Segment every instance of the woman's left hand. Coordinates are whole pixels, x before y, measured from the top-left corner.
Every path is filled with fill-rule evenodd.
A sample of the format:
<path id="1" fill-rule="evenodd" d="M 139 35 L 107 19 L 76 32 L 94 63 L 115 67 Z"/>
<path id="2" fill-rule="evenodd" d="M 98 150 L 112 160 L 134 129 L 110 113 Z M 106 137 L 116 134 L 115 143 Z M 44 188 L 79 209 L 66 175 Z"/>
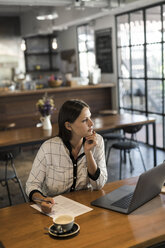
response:
<path id="1" fill-rule="evenodd" d="M 97 138 L 96 133 L 97 132 L 93 131 L 93 134 L 86 137 L 85 136 L 86 140 L 84 144 L 84 151 L 85 153 L 91 151 L 93 148 L 94 147 L 97 145 Z"/>

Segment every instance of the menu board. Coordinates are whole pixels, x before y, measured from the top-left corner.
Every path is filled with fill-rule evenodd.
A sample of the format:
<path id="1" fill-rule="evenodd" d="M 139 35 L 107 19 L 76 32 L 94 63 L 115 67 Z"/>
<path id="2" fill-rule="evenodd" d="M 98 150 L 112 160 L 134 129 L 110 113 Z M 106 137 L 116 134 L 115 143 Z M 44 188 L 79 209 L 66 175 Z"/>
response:
<path id="1" fill-rule="evenodd" d="M 95 31 L 95 35 L 96 53 L 96 62 L 101 70 L 102 73 L 113 73 L 113 67 L 112 50 L 112 28 L 107 28 L 109 29 L 106 29 Z"/>

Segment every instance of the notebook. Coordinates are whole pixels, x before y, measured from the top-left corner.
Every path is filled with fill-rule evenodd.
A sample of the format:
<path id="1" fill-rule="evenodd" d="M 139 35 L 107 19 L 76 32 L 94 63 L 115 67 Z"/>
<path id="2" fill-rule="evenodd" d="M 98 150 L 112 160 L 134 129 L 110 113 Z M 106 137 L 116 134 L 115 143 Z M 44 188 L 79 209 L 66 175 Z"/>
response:
<path id="1" fill-rule="evenodd" d="M 92 205 L 112 210 L 123 213 L 128 214 L 130 213 L 150 200 L 158 195 L 161 191 L 161 189 L 165 180 L 165 163 L 163 163 L 141 174 L 136 185 L 137 186 L 128 185 L 124 185 L 113 191 L 91 202 Z"/>

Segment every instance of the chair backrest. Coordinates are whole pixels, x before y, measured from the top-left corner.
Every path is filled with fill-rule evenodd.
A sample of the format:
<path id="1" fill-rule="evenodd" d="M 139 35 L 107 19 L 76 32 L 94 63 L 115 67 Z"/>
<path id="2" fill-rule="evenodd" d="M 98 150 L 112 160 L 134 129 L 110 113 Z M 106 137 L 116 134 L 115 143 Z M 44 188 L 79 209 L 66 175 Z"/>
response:
<path id="1" fill-rule="evenodd" d="M 3 149 L 4 148 L 0 149 L 0 161 L 7 161 L 12 159 L 16 157 L 20 152 L 20 148 L 19 147 L 15 147 L 10 149 L 9 148 Z M 16 124 L 14 123 L 8 123 L 4 124 L 0 124 L 0 131 L 3 131 L 12 129 L 16 127 Z"/>
<path id="2" fill-rule="evenodd" d="M 0 131 L 3 131 L 12 129 L 16 127 L 16 124 L 14 123 L 3 123 L 5 124 L 0 124 Z"/>
<path id="3" fill-rule="evenodd" d="M 8 161 L 16 157 L 20 152 L 20 148 L 19 147 L 15 147 L 11 149 L 0 149 L 0 161 Z"/>
<path id="4" fill-rule="evenodd" d="M 131 134 L 131 139 L 136 140 L 137 142 L 137 138 L 136 133 L 141 130 L 141 129 L 143 125 L 139 124 L 140 125 L 136 125 L 128 126 L 123 128 L 124 134 L 129 133 L 127 134 Z"/>
<path id="5" fill-rule="evenodd" d="M 132 126 L 128 126 L 123 128 L 124 133 L 134 134 L 138 132 L 139 130 L 140 132 L 140 128 L 141 129 L 143 125 L 134 125 Z"/>

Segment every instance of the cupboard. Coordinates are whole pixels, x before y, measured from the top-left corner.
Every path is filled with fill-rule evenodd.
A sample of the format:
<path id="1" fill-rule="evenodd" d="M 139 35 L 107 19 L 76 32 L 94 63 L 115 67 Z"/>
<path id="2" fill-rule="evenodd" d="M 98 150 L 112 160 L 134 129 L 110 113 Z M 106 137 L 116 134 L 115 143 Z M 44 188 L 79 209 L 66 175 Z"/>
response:
<path id="1" fill-rule="evenodd" d="M 53 39 L 57 37 L 56 36 L 48 35 L 37 35 L 39 36 L 34 36 L 26 38 L 25 39 L 26 48 L 25 53 L 25 59 L 26 71 L 27 73 L 39 71 L 43 72 L 54 71 L 59 71 L 59 67 L 60 65 L 59 61 L 60 59 L 60 55 L 58 49 L 53 50 L 52 45 Z"/>

